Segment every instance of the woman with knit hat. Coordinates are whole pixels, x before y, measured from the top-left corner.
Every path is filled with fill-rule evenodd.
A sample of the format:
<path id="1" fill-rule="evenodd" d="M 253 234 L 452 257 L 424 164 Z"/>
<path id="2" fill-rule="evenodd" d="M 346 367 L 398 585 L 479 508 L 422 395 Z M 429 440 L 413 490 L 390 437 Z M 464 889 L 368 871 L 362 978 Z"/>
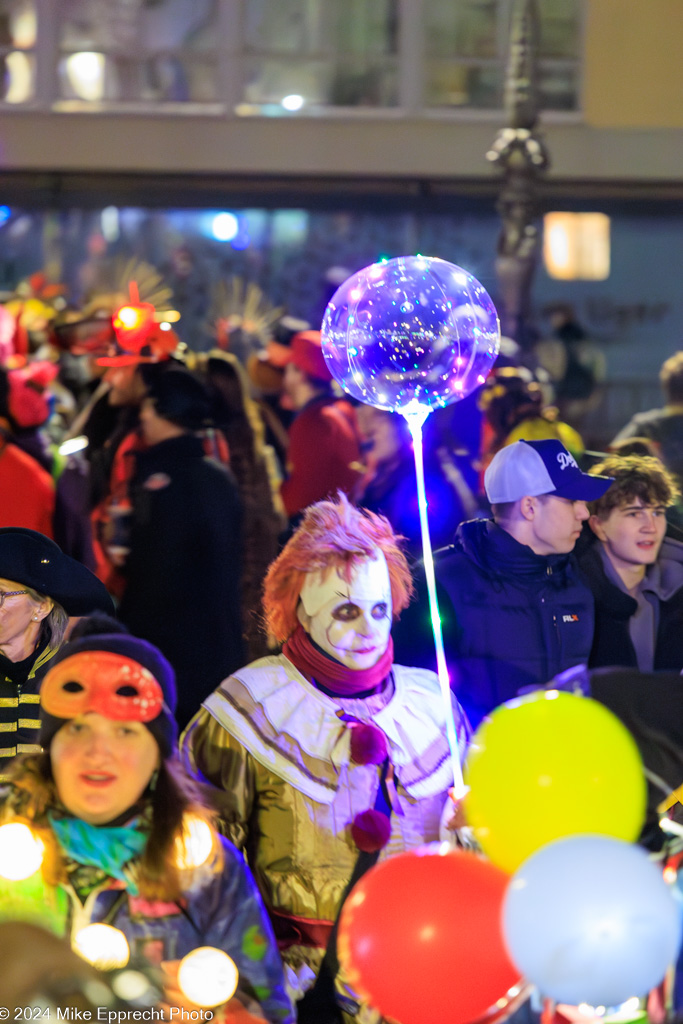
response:
<path id="1" fill-rule="evenodd" d="M 62 644 L 69 617 L 83 616 L 95 611 L 114 613 L 113 603 L 105 587 L 85 566 L 63 553 L 58 545 L 40 532 L 19 527 L 0 528 L 0 780 L 10 759 L 17 754 L 39 750 L 38 733 L 40 725 L 38 713 L 40 679 Z"/>
<path id="2" fill-rule="evenodd" d="M 356 508 L 341 493 L 336 502 L 324 501 L 308 507 L 302 523 L 270 568 L 265 581 L 264 608 L 268 628 L 284 645 L 282 655 L 266 657 L 232 674 L 206 702 L 185 733 L 181 750 L 187 769 L 213 785 L 224 830 L 246 853 L 274 925 L 300 1024 L 352 1020 L 372 1023 L 381 1019 L 346 984 L 338 972 L 334 923 L 349 888 L 376 860 L 439 839 L 439 820 L 454 776 L 446 735 L 446 714 L 435 673 L 393 664 L 391 622 L 408 604 L 412 588 L 409 567 L 387 519 Z M 453 707 L 462 754 L 468 729 L 458 706 Z"/>
<path id="3" fill-rule="evenodd" d="M 224 1024 L 289 1023 L 294 1019 L 282 983 L 282 967 L 258 892 L 240 854 L 214 831 L 210 816 L 173 756 L 177 736 L 174 675 L 171 666 L 154 646 L 127 634 L 87 635 L 69 643 L 54 659 L 43 681 L 40 738 L 44 753 L 16 759 L 4 802 L 4 820 L 25 822 L 45 848 L 39 886 L 33 879 L 30 891 L 54 930 L 79 946 L 79 930 L 90 923 L 106 923 L 124 935 L 132 954 L 165 969 L 165 1005 L 192 1007 L 177 985 L 178 962 L 198 947 L 214 946 L 231 956 L 239 972 L 237 994 L 222 1007 Z M 21 881 L 0 890 L 0 913 L 21 905 Z"/>

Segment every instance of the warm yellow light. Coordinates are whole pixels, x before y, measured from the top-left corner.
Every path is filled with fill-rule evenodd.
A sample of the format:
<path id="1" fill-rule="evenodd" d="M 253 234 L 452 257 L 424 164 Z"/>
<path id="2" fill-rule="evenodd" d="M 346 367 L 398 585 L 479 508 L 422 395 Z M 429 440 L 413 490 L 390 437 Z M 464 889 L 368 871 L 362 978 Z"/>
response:
<path id="1" fill-rule="evenodd" d="M 125 935 L 119 930 L 109 925 L 96 923 L 86 926 L 76 933 L 72 940 L 72 945 L 75 951 L 85 960 L 100 970 L 112 970 L 126 966 L 130 957 L 130 949 Z"/>
<path id="2" fill-rule="evenodd" d="M 562 280 L 605 280 L 610 274 L 610 217 L 600 213 L 584 213 L 555 212 L 544 215 L 544 240 L 543 251 L 545 268 L 551 277 Z"/>
<path id="3" fill-rule="evenodd" d="M 0 877 L 14 881 L 26 880 L 41 867 L 44 853 L 44 845 L 32 832 L 27 825 L 17 822 L 11 822 L 0 827 Z"/>
<path id="4" fill-rule="evenodd" d="M 101 53 L 86 51 L 71 54 L 65 61 L 66 74 L 71 87 L 78 98 L 92 102 L 101 101 L 104 95 L 104 82 L 105 56 Z"/>
<path id="5" fill-rule="evenodd" d="M 206 862 L 212 854 L 214 844 L 213 833 L 209 825 L 200 818 L 190 814 L 184 816 L 182 837 L 176 840 L 176 862 L 178 867 L 185 869 L 195 868 Z"/>
<path id="6" fill-rule="evenodd" d="M 30 49 L 35 46 L 37 35 L 37 16 L 33 4 L 25 2 L 17 5 L 9 15 L 10 29 L 10 35 L 15 46 L 21 49 Z"/>
<path id="7" fill-rule="evenodd" d="M 178 985 L 185 996 L 200 1007 L 212 1008 L 226 1002 L 234 995 L 239 977 L 237 968 L 233 960 L 224 952 L 213 947 L 206 946 L 197 948 L 183 958 L 178 969 Z"/>
<path id="8" fill-rule="evenodd" d="M 19 104 L 27 102 L 33 96 L 33 70 L 31 61 L 28 55 L 18 50 L 8 54 L 4 59 L 7 84 L 5 99 L 6 103 Z"/>
<path id="9" fill-rule="evenodd" d="M 114 321 L 114 327 L 126 330 L 133 330 L 139 327 L 144 321 L 144 313 L 140 308 L 132 306 L 122 306 L 117 312 Z"/>

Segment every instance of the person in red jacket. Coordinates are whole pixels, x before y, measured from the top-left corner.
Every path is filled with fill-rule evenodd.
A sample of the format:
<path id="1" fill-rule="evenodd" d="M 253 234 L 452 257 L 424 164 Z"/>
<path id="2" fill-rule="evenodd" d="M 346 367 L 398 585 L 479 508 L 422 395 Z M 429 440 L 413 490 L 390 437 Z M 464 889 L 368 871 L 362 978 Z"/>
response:
<path id="1" fill-rule="evenodd" d="M 21 447 L 15 436 L 18 429 L 32 427 L 43 422 L 48 416 L 48 403 L 42 391 L 30 384 L 30 371 L 26 369 L 9 370 L 0 366 L 0 527 L 24 527 L 53 538 L 54 517 L 56 497 L 55 484 L 50 474 L 33 455 Z"/>
<path id="2" fill-rule="evenodd" d="M 336 398 L 332 390 L 332 376 L 323 357 L 320 331 L 305 331 L 296 334 L 281 360 L 286 363 L 284 378 L 284 391 L 297 414 L 289 430 L 288 474 L 281 488 L 282 499 L 289 519 L 295 522 L 306 507 L 341 490 L 349 495 L 360 477 L 360 448 L 354 409 L 347 400 Z"/>

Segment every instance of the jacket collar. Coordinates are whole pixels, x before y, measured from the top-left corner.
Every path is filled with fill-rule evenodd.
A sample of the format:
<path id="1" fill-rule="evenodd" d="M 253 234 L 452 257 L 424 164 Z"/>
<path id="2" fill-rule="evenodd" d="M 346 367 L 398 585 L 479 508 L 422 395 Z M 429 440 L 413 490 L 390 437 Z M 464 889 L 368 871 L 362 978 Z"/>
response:
<path id="1" fill-rule="evenodd" d="M 522 544 L 491 519 L 485 520 L 474 520 L 461 524 L 456 533 L 455 548 L 459 547 L 483 570 L 492 574 L 519 577 L 529 580 L 549 579 L 556 573 L 563 573 L 570 564 L 571 558 L 569 554 L 538 555 L 527 545 Z"/>

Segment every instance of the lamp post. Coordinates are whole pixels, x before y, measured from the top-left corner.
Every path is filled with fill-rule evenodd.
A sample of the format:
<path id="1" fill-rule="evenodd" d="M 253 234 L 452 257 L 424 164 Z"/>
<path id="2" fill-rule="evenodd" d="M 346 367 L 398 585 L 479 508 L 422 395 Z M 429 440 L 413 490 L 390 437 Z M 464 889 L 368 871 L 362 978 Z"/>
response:
<path id="1" fill-rule="evenodd" d="M 500 307 L 502 333 L 514 339 L 523 348 L 528 348 L 532 342 L 531 321 L 531 288 L 538 256 L 539 232 L 535 222 L 538 214 L 538 184 L 540 176 L 549 166 L 548 153 L 538 129 L 538 95 L 536 57 L 539 29 L 538 13 L 536 0 L 513 0 L 509 55 L 506 75 L 504 103 L 508 126 L 500 130 L 486 158 L 504 172 L 503 186 L 497 205 L 503 223 L 497 245 L 496 268 L 501 298 Z"/>

